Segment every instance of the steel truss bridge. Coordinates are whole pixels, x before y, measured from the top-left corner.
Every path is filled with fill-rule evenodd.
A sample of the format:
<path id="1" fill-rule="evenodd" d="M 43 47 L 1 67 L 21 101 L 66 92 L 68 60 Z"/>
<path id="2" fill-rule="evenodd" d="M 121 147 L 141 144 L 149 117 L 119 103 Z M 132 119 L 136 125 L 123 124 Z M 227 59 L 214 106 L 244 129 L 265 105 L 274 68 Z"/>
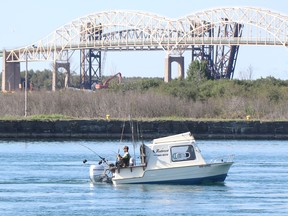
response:
<path id="1" fill-rule="evenodd" d="M 212 78 L 232 78 L 240 45 L 283 46 L 288 46 L 288 16 L 266 9 L 250 7 L 228 7 L 226 8 L 219 8 L 197 12 L 177 19 L 172 19 L 154 14 L 138 11 L 110 11 L 95 13 L 75 20 L 59 28 L 41 40 L 27 46 L 10 50 L 3 50 L 2 91 L 8 90 L 8 81 L 13 90 L 18 88 L 20 77 L 20 62 L 45 61 L 50 61 L 54 62 L 52 89 L 56 90 L 57 69 L 64 66 L 68 72 L 67 82 L 69 85 L 69 60 L 75 51 L 80 51 L 81 58 L 80 62 L 82 87 L 89 87 L 92 83 L 101 80 L 101 60 L 104 53 L 112 51 L 155 51 L 160 50 L 166 52 L 165 69 L 164 79 L 167 83 L 171 78 L 171 62 L 176 61 L 180 66 L 179 77 L 184 77 L 184 60 L 183 53 L 188 50 L 192 52 L 192 60 L 208 61 L 208 68 Z"/>

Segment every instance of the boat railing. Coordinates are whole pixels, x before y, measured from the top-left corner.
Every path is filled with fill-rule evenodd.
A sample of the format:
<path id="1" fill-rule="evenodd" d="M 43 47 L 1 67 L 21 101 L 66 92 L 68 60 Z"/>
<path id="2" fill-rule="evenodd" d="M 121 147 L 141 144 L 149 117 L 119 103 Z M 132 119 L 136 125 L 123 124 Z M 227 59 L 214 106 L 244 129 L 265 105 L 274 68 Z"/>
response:
<path id="1" fill-rule="evenodd" d="M 220 163 L 233 162 L 235 155 L 225 155 L 227 156 L 220 157 L 213 159 L 210 160 L 210 163 Z"/>

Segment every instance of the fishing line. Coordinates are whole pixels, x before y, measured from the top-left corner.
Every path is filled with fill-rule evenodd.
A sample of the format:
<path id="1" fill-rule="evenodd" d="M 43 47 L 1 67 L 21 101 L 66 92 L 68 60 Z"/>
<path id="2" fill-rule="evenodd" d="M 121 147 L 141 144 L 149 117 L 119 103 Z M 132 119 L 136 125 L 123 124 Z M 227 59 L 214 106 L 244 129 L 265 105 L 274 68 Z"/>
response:
<path id="1" fill-rule="evenodd" d="M 96 155 L 103 161 L 108 165 L 105 159 L 106 158 L 101 157 L 98 153 L 97 155 L 97 152 L 96 152 L 92 149 L 85 145 L 80 143 L 76 143 L 80 145 L 81 145 L 81 146 L 86 148 L 92 152 Z M 87 161 L 85 158 L 83 161 L 84 165 Z"/>
<path id="2" fill-rule="evenodd" d="M 124 131 L 125 127 L 125 119 L 122 126 L 121 139 L 120 137 L 120 142 L 122 142 L 123 138 Z"/>

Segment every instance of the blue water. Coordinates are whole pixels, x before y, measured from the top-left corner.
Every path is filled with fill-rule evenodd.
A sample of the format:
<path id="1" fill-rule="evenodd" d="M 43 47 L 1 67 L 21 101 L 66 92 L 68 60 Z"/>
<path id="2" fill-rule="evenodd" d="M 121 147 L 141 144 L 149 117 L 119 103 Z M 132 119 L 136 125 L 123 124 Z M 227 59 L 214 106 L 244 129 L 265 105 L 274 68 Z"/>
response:
<path id="1" fill-rule="evenodd" d="M 207 160 L 229 154 L 235 154 L 235 161 L 224 184 L 184 186 L 178 185 L 135 185 L 115 186 L 102 183 L 91 185 L 89 179 L 89 164 L 98 159 L 95 153 L 78 144 L 84 144 L 102 156 L 114 160 L 114 156 L 123 145 L 132 146 L 130 142 L 120 143 L 117 141 L 11 141 L 0 140 L 0 216 L 55 215 L 59 216 L 70 215 L 145 215 L 257 215 L 288 215 L 288 141 L 198 141 L 198 145 Z M 86 165 L 81 162 L 85 159 L 89 160 Z"/>

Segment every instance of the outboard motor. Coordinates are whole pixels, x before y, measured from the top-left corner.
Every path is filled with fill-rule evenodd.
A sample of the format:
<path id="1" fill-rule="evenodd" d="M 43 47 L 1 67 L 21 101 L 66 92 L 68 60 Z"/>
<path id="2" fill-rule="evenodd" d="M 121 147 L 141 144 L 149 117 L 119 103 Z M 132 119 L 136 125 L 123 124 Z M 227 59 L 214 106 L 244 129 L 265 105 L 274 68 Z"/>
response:
<path id="1" fill-rule="evenodd" d="M 132 156 L 129 160 L 129 166 L 135 166 L 135 160 Z"/>
<path id="2" fill-rule="evenodd" d="M 98 165 L 90 165 L 90 180 L 95 183 L 96 182 L 102 182 L 105 177 L 106 177 L 105 173 L 105 169 L 104 165 L 100 164 L 96 164 Z"/>

